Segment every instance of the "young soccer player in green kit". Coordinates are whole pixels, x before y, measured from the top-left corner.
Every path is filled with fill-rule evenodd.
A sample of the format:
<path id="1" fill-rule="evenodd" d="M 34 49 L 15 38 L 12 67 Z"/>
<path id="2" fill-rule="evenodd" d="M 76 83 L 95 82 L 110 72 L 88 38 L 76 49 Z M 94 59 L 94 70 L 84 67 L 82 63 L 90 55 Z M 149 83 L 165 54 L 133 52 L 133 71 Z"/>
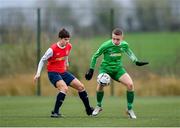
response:
<path id="1" fill-rule="evenodd" d="M 124 68 L 121 60 L 123 52 L 124 54 L 125 52 L 132 61 L 134 63 L 138 66 L 142 66 L 148 64 L 148 62 L 140 62 L 136 57 L 129 47 L 127 42 L 123 40 L 123 33 L 121 29 L 117 28 L 113 30 L 112 35 L 112 39 L 109 40 L 103 43 L 95 53 L 93 54 L 90 65 L 90 69 L 88 71 L 85 75 L 86 80 L 90 80 L 92 78 L 97 59 L 97 58 L 103 54 L 104 56 L 99 69 L 99 74 L 104 73 L 105 73 L 109 74 L 111 78 L 121 83 L 126 86 L 127 90 L 127 113 L 130 118 L 135 119 L 136 119 L 136 116 L 132 108 L 133 107 L 134 95 L 134 86 L 133 82 L 131 78 Z M 97 101 L 97 105 L 92 114 L 94 116 L 96 116 L 101 110 L 102 112 L 102 102 L 104 94 L 103 88 L 105 87 L 101 83 L 97 85 L 96 95 Z"/>

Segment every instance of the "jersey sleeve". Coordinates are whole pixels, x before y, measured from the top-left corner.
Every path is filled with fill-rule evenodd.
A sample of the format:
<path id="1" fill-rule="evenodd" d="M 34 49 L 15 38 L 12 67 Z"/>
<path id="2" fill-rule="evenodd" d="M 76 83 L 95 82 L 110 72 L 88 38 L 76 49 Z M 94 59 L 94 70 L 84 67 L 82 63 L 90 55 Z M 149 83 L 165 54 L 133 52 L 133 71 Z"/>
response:
<path id="1" fill-rule="evenodd" d="M 97 61 L 97 58 L 102 55 L 103 52 L 105 48 L 104 45 L 101 45 L 97 51 L 93 54 L 90 65 L 90 68 L 94 69 Z"/>
<path id="2" fill-rule="evenodd" d="M 139 60 L 137 58 L 135 55 L 131 49 L 130 49 L 128 44 L 126 44 L 128 43 L 124 44 L 123 48 L 127 56 L 130 58 L 133 63 L 134 63 Z"/>
<path id="3" fill-rule="evenodd" d="M 40 60 L 40 61 L 38 65 L 37 73 L 35 74 L 39 74 L 39 76 L 45 63 L 49 58 L 53 56 L 53 52 L 52 48 L 49 48 L 45 53 Z"/>

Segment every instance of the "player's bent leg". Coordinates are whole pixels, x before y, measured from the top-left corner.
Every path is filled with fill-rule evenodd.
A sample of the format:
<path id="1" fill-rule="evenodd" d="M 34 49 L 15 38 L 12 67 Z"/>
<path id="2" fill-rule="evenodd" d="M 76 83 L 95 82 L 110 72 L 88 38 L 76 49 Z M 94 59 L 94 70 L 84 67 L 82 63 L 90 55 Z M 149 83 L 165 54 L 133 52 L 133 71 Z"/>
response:
<path id="1" fill-rule="evenodd" d="M 62 117 L 62 115 L 59 111 L 60 108 L 63 103 L 64 99 L 65 99 L 66 93 L 68 89 L 68 88 L 64 81 L 63 80 L 59 80 L 56 84 L 57 89 L 60 91 L 57 95 L 55 104 L 54 109 L 51 113 L 51 117 L 56 118 Z"/>
<path id="2" fill-rule="evenodd" d="M 133 106 L 134 96 L 134 87 L 133 82 L 130 76 L 126 73 L 120 77 L 119 81 L 124 84 L 127 88 L 127 93 L 126 91 L 127 96 L 126 94 L 127 98 L 127 112 L 126 112 L 130 118 L 135 119 L 136 119 L 136 116 L 133 110 L 132 111 Z"/>
<path id="3" fill-rule="evenodd" d="M 124 85 L 125 85 L 128 91 L 134 91 L 134 85 L 132 80 L 128 73 L 123 74 L 119 79 L 119 83 L 120 82 Z"/>
<path id="4" fill-rule="evenodd" d="M 85 107 L 86 113 L 88 115 L 92 115 L 92 113 L 94 109 L 94 108 L 90 106 L 88 95 L 85 89 L 83 84 L 76 78 L 70 83 L 71 87 L 72 87 L 77 90 L 78 90 L 78 92 L 79 96 L 83 103 Z"/>

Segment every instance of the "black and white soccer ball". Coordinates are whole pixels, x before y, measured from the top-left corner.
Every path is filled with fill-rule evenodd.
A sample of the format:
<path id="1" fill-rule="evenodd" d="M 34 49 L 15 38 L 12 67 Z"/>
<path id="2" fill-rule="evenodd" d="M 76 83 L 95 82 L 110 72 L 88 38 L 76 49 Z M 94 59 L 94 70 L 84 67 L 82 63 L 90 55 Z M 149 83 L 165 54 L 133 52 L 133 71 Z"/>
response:
<path id="1" fill-rule="evenodd" d="M 97 80 L 98 84 L 102 86 L 105 86 L 110 85 L 111 79 L 111 77 L 106 73 L 102 73 L 98 75 Z"/>

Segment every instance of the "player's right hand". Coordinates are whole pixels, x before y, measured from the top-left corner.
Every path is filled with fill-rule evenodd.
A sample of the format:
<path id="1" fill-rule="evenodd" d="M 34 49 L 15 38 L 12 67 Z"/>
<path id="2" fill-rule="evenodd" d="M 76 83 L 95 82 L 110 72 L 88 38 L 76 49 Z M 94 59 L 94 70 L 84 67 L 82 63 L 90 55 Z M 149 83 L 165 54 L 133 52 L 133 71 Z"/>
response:
<path id="1" fill-rule="evenodd" d="M 90 68 L 85 75 L 86 80 L 91 80 L 92 77 L 94 72 L 94 69 Z"/>
<path id="2" fill-rule="evenodd" d="M 40 76 L 41 75 L 37 74 L 34 76 L 34 81 L 36 81 Z"/>

